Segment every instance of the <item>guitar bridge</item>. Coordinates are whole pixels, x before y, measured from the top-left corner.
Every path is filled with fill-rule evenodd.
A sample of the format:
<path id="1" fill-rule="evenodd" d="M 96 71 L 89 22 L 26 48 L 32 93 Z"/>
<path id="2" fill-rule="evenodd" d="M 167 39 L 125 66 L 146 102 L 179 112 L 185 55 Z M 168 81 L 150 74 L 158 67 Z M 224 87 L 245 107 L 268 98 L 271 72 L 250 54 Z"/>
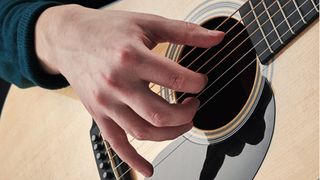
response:
<path id="1" fill-rule="evenodd" d="M 103 138 L 99 129 L 95 122 L 93 121 L 90 131 L 91 142 L 95 160 L 100 178 L 102 180 L 132 180 L 131 175 L 129 172 L 130 170 L 128 165 L 120 159 L 116 153 L 113 150 L 107 141 Z"/>

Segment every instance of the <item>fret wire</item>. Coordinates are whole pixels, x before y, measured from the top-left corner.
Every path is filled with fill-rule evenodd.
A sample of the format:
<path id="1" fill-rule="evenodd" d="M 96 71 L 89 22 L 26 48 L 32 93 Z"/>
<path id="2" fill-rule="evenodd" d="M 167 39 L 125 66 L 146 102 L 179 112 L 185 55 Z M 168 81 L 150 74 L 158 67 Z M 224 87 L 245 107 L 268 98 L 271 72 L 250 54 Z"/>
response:
<path id="1" fill-rule="evenodd" d="M 296 2 L 296 0 L 292 0 L 297 10 L 297 11 L 301 18 L 304 24 L 308 24 L 307 23 L 304 18 Z"/>
<path id="2" fill-rule="evenodd" d="M 295 35 L 295 33 L 292 28 L 286 16 L 286 15 L 283 10 L 281 5 L 278 0 L 276 0 L 276 1 L 283 16 L 291 32 L 291 33 Z"/>
<path id="3" fill-rule="evenodd" d="M 281 44 L 285 44 L 284 43 L 281 38 L 279 33 L 274 24 L 272 17 L 271 17 L 267 7 L 264 1 L 264 0 L 262 2 L 262 3 L 264 7 L 266 10 L 266 12 L 274 29 L 275 29 L 275 32 L 278 37 L 278 39 L 279 39 Z M 273 6 L 272 4 L 271 6 Z"/>
<path id="4" fill-rule="evenodd" d="M 316 11 L 319 12 L 319 11 L 316 5 L 313 0 L 310 0 L 312 3 Z"/>
<path id="5" fill-rule="evenodd" d="M 265 39 L 267 45 L 271 53 L 275 53 L 274 52 L 271 47 L 265 35 L 264 31 L 262 27 L 255 11 L 254 10 L 252 11 L 255 17 L 257 23 L 260 28 L 259 28 L 262 34 L 264 39 Z M 249 2 L 249 6 L 250 4 L 251 9 L 253 9 L 253 6 L 250 0 Z"/>

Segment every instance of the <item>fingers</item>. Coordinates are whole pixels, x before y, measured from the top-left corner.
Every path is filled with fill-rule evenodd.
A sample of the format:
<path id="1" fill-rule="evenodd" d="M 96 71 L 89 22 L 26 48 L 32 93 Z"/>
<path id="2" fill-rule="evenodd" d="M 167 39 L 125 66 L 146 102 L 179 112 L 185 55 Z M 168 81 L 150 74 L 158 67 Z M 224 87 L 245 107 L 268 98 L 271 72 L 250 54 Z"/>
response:
<path id="1" fill-rule="evenodd" d="M 149 23 L 144 24 L 145 27 L 146 25 L 152 34 L 150 34 L 154 41 L 159 42 L 170 42 L 174 43 L 200 47 L 204 47 L 204 48 L 216 45 L 222 41 L 224 37 L 224 33 L 220 31 L 209 30 L 198 25 L 193 23 L 176 20 L 167 19 L 162 17 L 154 16 L 153 20 L 146 21 Z"/>
<path id="2" fill-rule="evenodd" d="M 115 120 L 117 124 L 121 127 L 127 132 L 134 137 L 139 140 L 150 140 L 157 141 L 170 140 L 176 138 L 186 132 L 192 128 L 193 124 L 192 122 L 188 122 L 188 123 L 180 126 L 174 127 L 161 127 L 163 128 L 156 127 L 152 125 L 143 119 L 135 113 L 132 109 L 125 105 L 120 104 L 122 105 L 117 105 L 113 107 L 115 111 L 111 114 L 108 114 L 111 118 Z"/>
<path id="3" fill-rule="evenodd" d="M 142 118 L 147 121 L 154 126 L 159 127 L 172 127 L 185 125 L 191 123 L 193 118 L 200 103 L 196 98 L 190 98 L 186 99 L 183 103 L 179 104 L 170 104 L 165 100 L 161 97 L 151 91 L 147 87 L 144 89 L 140 89 L 133 92 L 130 96 L 123 99 L 123 102 L 126 104 L 135 112 Z"/>
<path id="4" fill-rule="evenodd" d="M 142 63 L 138 66 L 135 67 L 136 74 L 142 79 L 146 81 L 155 83 L 177 91 L 189 93 L 199 93 L 205 86 L 207 82 L 207 76 L 203 74 L 195 72 L 184 67 L 166 58 L 149 51 L 145 51 L 143 55 L 144 63 Z"/>
<path id="5" fill-rule="evenodd" d="M 125 132 L 114 122 L 110 119 L 107 118 L 103 119 L 96 120 L 97 123 L 102 132 L 103 136 L 108 142 L 116 153 L 118 154 L 120 158 L 124 161 L 131 167 L 137 170 L 144 175 L 144 176 L 149 177 L 153 174 L 153 168 L 151 164 L 136 152 L 136 151 L 128 141 Z"/>

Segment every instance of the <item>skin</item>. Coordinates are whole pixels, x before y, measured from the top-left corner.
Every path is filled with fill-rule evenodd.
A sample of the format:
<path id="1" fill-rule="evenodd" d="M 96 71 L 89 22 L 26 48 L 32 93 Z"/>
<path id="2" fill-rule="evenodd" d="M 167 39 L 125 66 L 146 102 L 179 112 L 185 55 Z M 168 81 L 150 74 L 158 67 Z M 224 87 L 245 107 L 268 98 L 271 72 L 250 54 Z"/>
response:
<path id="1" fill-rule="evenodd" d="M 36 51 L 41 64 L 46 71 L 51 74 L 62 74 L 68 81 L 77 94 L 88 111 L 96 121 L 104 137 L 121 159 L 140 172 L 145 176 L 150 176 L 154 173 L 152 165 L 136 152 L 127 140 L 127 133 L 139 140 L 147 140 L 160 141 L 174 139 L 191 129 L 193 125 L 192 120 L 200 103 L 196 98 L 187 98 L 180 104 L 170 104 L 148 88 L 149 81 L 177 91 L 192 93 L 199 93 L 205 86 L 208 80 L 205 75 L 191 71 L 151 51 L 157 43 L 168 42 L 203 47 L 211 47 L 221 42 L 224 36 L 223 32 L 208 30 L 194 24 L 153 15 L 121 11 L 103 11 L 91 9 L 76 5 L 63 5 L 49 8 L 42 13 L 37 22 L 35 36 Z"/>

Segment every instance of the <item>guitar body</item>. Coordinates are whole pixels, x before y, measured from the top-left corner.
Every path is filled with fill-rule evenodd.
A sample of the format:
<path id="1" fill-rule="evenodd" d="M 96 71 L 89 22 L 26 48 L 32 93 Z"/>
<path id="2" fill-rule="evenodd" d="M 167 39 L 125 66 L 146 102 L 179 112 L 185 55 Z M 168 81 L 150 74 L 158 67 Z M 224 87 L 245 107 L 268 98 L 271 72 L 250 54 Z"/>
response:
<path id="1" fill-rule="evenodd" d="M 188 134 L 175 140 L 162 142 L 144 142 L 133 140 L 132 145 L 137 148 L 138 152 L 155 165 L 159 164 L 155 169 L 155 176 L 149 179 L 197 179 L 202 175 L 210 180 L 210 174 L 219 179 L 315 179 L 319 177 L 319 45 L 319 24 L 317 20 L 311 24 L 274 57 L 273 61 L 257 70 L 260 74 L 256 84 L 259 90 L 256 94 L 258 100 L 240 128 L 235 128 L 234 133 L 212 146 L 204 143 L 198 142 Z M 5 103 L 0 122 L 0 180 L 15 179 L 100 179 L 93 153 L 89 133 L 92 123 L 90 115 L 70 88 L 54 91 L 45 90 L 37 87 L 22 90 L 12 85 Z M 198 0 L 171 0 L 157 1 L 141 0 L 137 1 L 121 1 L 105 8 L 107 9 L 126 10 L 156 14 L 170 18 L 183 20 L 192 16 L 192 12 L 205 2 Z M 157 46 L 154 51 L 160 54 L 169 56 L 171 45 L 165 43 Z M 242 0 L 212 0 L 219 3 L 241 5 Z M 228 8 L 221 8 L 219 13 L 227 15 L 233 12 Z M 134 179 L 145 179 L 138 173 L 132 170 L 131 174 Z M 261 135 L 249 133 L 259 130 L 263 126 Z M 251 140 L 252 135 L 260 140 Z M 209 157 L 213 157 L 215 161 L 211 162 Z M 204 167 L 210 167 L 207 172 Z M 178 151 L 172 151 L 178 147 Z"/>

